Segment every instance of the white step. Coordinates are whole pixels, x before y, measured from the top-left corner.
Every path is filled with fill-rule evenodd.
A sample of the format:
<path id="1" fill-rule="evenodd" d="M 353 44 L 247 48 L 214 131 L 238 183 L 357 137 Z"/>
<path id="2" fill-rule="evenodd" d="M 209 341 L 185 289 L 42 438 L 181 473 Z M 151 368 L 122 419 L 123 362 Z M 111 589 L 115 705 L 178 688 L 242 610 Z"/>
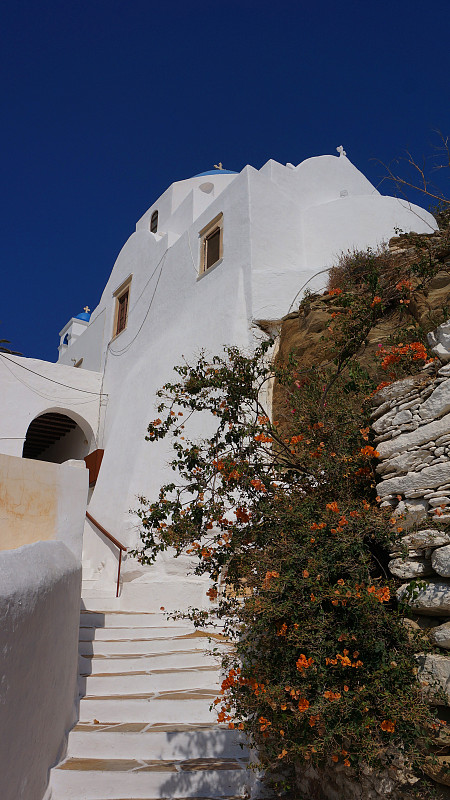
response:
<path id="1" fill-rule="evenodd" d="M 79 652 L 84 655 L 104 656 L 127 655 L 148 655 L 153 654 L 172 653 L 177 651 L 190 652 L 196 651 L 203 652 L 207 649 L 217 648 L 217 643 L 209 644 L 207 639 L 200 637 L 179 636 L 181 637 L 172 639 L 164 638 L 149 640 L 145 639 L 141 640 L 135 640 L 131 639 L 106 641 L 102 640 L 82 641 L 79 644 Z M 220 644 L 218 649 L 222 649 L 224 645 Z"/>
<path id="2" fill-rule="evenodd" d="M 102 640 L 106 641 L 117 640 L 127 641 L 138 640 L 167 639 L 178 636 L 192 634 L 192 628 L 180 625 L 169 629 L 161 627 L 119 628 L 80 627 L 80 632 L 79 641 L 83 641 Z"/>
<path id="3" fill-rule="evenodd" d="M 220 660 L 200 650 L 190 652 L 182 651 L 152 655 L 144 655 L 127 658 L 100 658 L 96 657 L 90 658 L 79 656 L 79 671 L 82 676 L 110 673 L 123 673 L 150 672 L 156 669 L 163 670 L 202 668 L 208 667 L 220 669 Z"/>
<path id="4" fill-rule="evenodd" d="M 105 579 L 100 580 L 88 575 L 85 577 L 83 574 L 82 579 L 82 584 L 81 589 L 82 597 L 86 596 L 95 598 L 101 602 L 106 601 L 107 603 L 108 598 L 115 598 L 116 590 L 117 587 L 115 581 L 105 581 Z"/>
<path id="5" fill-rule="evenodd" d="M 109 611 L 103 612 L 94 612 L 80 610 L 80 625 L 84 627 L 113 628 L 168 627 L 166 628 L 182 625 L 194 630 L 194 626 L 190 621 L 182 620 L 178 621 L 171 619 L 163 612 L 148 613 L 118 612 Z"/>
<path id="6" fill-rule="evenodd" d="M 126 699 L 111 699 L 81 698 L 80 703 L 80 710 L 79 714 L 80 722 L 92 722 L 97 719 L 99 723 L 131 723 L 162 724 L 171 725 L 179 723 L 184 724 L 200 723 L 217 724 L 217 714 L 214 709 L 210 710 L 209 706 L 213 700 L 212 692 L 205 692 L 205 697 L 198 691 L 197 696 L 193 693 L 180 693 L 176 699 L 154 698 Z"/>
<path id="7" fill-rule="evenodd" d="M 100 612 L 120 610 L 139 613 L 143 611 L 152 612 L 159 612 L 162 605 L 166 611 L 175 611 L 192 607 L 210 609 L 212 605 L 206 594 L 210 584 L 204 580 L 174 580 L 143 582 L 126 582 L 121 586 L 119 599 L 115 597 L 116 586 L 114 581 L 107 585 L 103 581 L 89 581 L 83 582 L 82 591 L 82 608 Z"/>
<path id="8" fill-rule="evenodd" d="M 98 697 L 132 695 L 153 694 L 174 690 L 179 691 L 189 691 L 195 689 L 202 689 L 214 691 L 219 691 L 219 675 L 217 669 L 208 667 L 205 671 L 196 669 L 140 675 L 130 674 L 108 675 L 79 677 L 79 684 L 80 694 L 92 697 Z"/>
<path id="9" fill-rule="evenodd" d="M 67 757 L 108 759 L 145 759 L 180 760 L 188 758 L 242 758 L 248 755 L 243 734 L 235 730 L 217 727 L 209 727 L 189 730 L 160 731 L 156 730 L 137 733 L 128 733 L 98 730 L 88 732 L 75 730 L 70 733 Z"/>
<path id="10" fill-rule="evenodd" d="M 58 768 L 53 771 L 51 783 L 53 792 L 51 800 L 116 800 L 131 798 L 135 800 L 149 800 L 167 798 L 230 798 L 230 796 L 244 796 L 246 781 L 249 785 L 252 781 L 252 775 L 243 766 L 239 769 L 229 769 L 211 770 L 150 772 L 101 771 L 62 769 Z"/>

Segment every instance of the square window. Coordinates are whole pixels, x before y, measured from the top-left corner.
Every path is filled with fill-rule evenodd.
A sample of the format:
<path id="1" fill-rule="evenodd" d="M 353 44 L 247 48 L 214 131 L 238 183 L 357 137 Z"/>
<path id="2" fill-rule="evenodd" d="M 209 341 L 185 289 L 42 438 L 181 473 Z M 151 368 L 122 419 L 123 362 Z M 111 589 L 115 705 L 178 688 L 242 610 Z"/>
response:
<path id="1" fill-rule="evenodd" d="M 221 260 L 223 255 L 223 215 L 220 214 L 210 222 L 206 227 L 201 230 L 199 234 L 201 241 L 200 274 L 203 274 Z"/>
<path id="2" fill-rule="evenodd" d="M 121 296 L 117 298 L 118 307 L 117 318 L 117 324 L 115 334 L 116 335 L 126 328 L 128 306 L 129 290 L 127 289 Z"/>
<path id="3" fill-rule="evenodd" d="M 115 301 L 116 299 L 113 332 L 113 337 L 115 337 L 121 333 L 127 326 L 131 278 L 131 275 L 114 293 Z"/>

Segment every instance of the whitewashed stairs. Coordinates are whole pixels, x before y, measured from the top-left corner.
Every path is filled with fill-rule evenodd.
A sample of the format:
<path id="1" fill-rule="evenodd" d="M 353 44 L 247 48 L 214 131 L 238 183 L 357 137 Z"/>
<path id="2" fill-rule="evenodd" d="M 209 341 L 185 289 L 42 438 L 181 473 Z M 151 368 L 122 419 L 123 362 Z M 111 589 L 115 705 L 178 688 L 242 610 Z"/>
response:
<path id="1" fill-rule="evenodd" d="M 220 674 L 218 658 L 205 653 L 211 646 L 208 636 L 195 630 L 190 623 L 167 620 L 164 614 L 85 610 L 81 613 L 80 634 L 80 720 L 69 735 L 67 756 L 51 773 L 51 800 L 159 800 L 171 798 L 240 798 L 259 795 L 258 783 L 252 771 L 247 769 L 249 755 L 238 732 L 216 724 L 216 713 L 208 708 L 218 693 Z M 213 634 L 219 647 L 226 646 L 220 634 Z M 97 597 L 97 609 L 103 602 Z"/>

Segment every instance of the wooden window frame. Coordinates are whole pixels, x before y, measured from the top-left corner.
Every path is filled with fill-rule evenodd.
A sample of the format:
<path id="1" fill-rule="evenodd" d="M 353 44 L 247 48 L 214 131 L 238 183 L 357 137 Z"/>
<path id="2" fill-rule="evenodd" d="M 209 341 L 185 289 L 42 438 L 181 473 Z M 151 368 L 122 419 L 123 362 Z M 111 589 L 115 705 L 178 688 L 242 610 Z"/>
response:
<path id="1" fill-rule="evenodd" d="M 114 319 L 113 328 L 113 334 L 112 339 L 114 339 L 122 333 L 127 328 L 130 302 L 130 290 L 132 275 L 130 275 L 118 288 L 113 294 L 115 301 Z M 125 324 L 119 331 L 118 328 L 119 320 L 120 302 L 125 295 L 128 295 L 127 306 L 125 314 Z"/>
<path id="2" fill-rule="evenodd" d="M 199 276 L 205 274 L 218 265 L 222 261 L 223 255 L 223 213 L 221 212 L 212 220 L 199 232 L 200 244 L 200 261 Z M 215 232 L 219 231 L 219 256 L 214 263 L 207 267 L 207 256 L 208 240 Z"/>
<path id="3" fill-rule="evenodd" d="M 157 233 L 158 229 L 159 215 L 158 210 L 154 210 L 154 211 L 151 216 L 150 221 L 150 232 L 155 233 L 153 234 Z"/>

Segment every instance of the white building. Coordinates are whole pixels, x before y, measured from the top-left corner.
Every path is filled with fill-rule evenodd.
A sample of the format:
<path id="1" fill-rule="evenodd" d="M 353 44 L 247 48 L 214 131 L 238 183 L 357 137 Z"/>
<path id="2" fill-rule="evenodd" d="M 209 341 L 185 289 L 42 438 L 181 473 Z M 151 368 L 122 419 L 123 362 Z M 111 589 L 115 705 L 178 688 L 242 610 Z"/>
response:
<path id="1" fill-rule="evenodd" d="M 270 161 L 259 170 L 247 166 L 239 173 L 216 169 L 172 184 L 142 217 L 118 257 L 96 309 L 74 316 L 60 332 L 58 363 L 0 354 L 0 573 L 0 667 L 2 683 L 0 762 L 6 800 L 54 798 L 182 797 L 199 795 L 199 776 L 207 774 L 208 796 L 221 797 L 244 793 L 242 766 L 215 773 L 216 756 L 238 758 L 239 742 L 218 727 L 201 737 L 195 724 L 213 724 L 207 698 L 218 682 L 217 667 L 206 667 L 196 639 L 173 639 L 174 631 L 159 612 L 162 605 L 166 610 L 207 603 L 205 581 L 189 575 L 189 559 L 163 555 L 150 569 L 125 559 L 120 597 L 115 597 L 119 549 L 99 528 L 98 524 L 126 548 L 137 541 L 136 521 L 130 511 L 138 506 L 138 494 L 153 500 L 167 477 L 167 442 L 146 443 L 147 424 L 155 415 L 156 390 L 173 377 L 172 366 L 195 357 L 203 347 L 213 355 L 229 343 L 250 351 L 259 333 L 258 322 L 276 321 L 297 306 L 306 288 L 319 290 L 326 285 L 326 272 L 343 250 L 378 246 L 398 230 L 428 232 L 436 229 L 435 219 L 421 208 L 380 194 L 342 153 L 308 159 L 295 167 Z M 81 683 L 77 689 L 76 662 L 79 617 L 80 557 L 82 537 L 84 579 L 81 653 Z M 119 760 L 149 758 L 174 759 L 175 783 L 167 773 L 139 772 L 144 762 Z M 197 773 L 191 763 L 180 768 L 181 752 L 192 758 L 214 757 L 210 773 Z M 83 730 L 70 733 L 67 760 L 48 783 L 48 770 L 66 754 L 66 735 L 76 719 L 83 720 Z M 117 733 L 107 728 L 124 721 L 144 732 Z M 169 722 L 182 730 L 147 731 L 147 724 Z M 176 699 L 158 700 L 154 692 L 173 686 Z M 116 674 L 95 676 L 109 664 Z M 83 460 L 89 455 L 91 488 Z M 153 669 L 158 657 L 167 673 Z"/>
<path id="2" fill-rule="evenodd" d="M 154 417 L 155 392 L 171 375 L 172 366 L 195 356 L 202 347 L 215 354 L 225 343 L 251 349 L 258 320 L 277 320 L 297 305 L 305 288 L 322 288 L 326 282 L 326 271 L 346 249 L 374 247 L 390 238 L 397 229 L 428 232 L 436 227 L 433 217 L 424 210 L 394 198 L 382 196 L 342 153 L 338 156 L 323 156 L 284 166 L 271 160 L 258 171 L 249 165 L 239 173 L 216 169 L 172 184 L 143 215 L 120 252 L 100 300 L 90 316 L 86 311 L 71 319 L 60 333 L 58 364 L 10 356 L 2 357 L 1 450 L 9 454 L 59 462 L 70 458 L 80 459 L 99 448 L 105 452 L 89 502 L 89 513 L 126 546 L 136 541 L 135 519 L 130 514 L 139 494 L 154 498 L 164 478 L 167 451 L 165 443 L 149 445 L 144 439 L 148 422 Z M 86 522 L 84 556 L 89 569 L 112 585 L 118 550 L 106 544 L 95 525 Z M 151 571 L 153 586 L 160 580 L 162 605 L 168 592 L 167 577 L 181 576 L 185 598 L 186 564 L 165 558 Z M 128 564 L 128 577 L 135 586 L 148 579 Z M 200 583 L 196 581 L 189 599 L 199 601 Z"/>

